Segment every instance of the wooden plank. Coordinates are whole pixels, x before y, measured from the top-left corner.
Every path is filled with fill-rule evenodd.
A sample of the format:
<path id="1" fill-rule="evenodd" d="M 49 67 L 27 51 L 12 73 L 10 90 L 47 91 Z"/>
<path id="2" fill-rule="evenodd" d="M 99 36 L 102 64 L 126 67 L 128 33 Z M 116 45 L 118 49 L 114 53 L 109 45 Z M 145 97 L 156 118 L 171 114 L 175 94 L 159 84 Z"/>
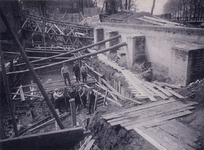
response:
<path id="1" fill-rule="evenodd" d="M 165 94 L 170 97 L 174 95 L 169 92 L 167 92 L 169 91 L 165 89 L 155 84 L 154 83 L 155 88 L 159 88 L 157 89 L 159 90 Z"/>
<path id="2" fill-rule="evenodd" d="M 105 119 L 108 119 L 113 118 L 113 117 L 118 115 L 121 114 L 127 113 L 133 111 L 145 109 L 152 107 L 154 107 L 158 105 L 166 105 L 164 104 L 175 102 L 176 100 L 172 98 L 173 99 L 171 99 L 167 101 L 160 101 L 152 103 L 150 103 L 143 105 L 135 107 L 128 109 L 120 110 L 119 112 L 115 112 L 103 115 L 101 116 Z"/>
<path id="3" fill-rule="evenodd" d="M 167 87 L 179 89 L 180 87 L 179 86 L 167 83 L 154 81 L 155 84 L 162 86 L 167 86 Z"/>
<path id="4" fill-rule="evenodd" d="M 128 126 L 121 124 L 121 126 L 125 127 L 128 131 L 136 127 L 139 127 L 151 124 L 152 123 L 156 124 L 157 123 L 168 120 L 183 116 L 193 113 L 191 111 L 187 110 L 185 111 L 180 111 L 173 114 L 170 114 L 163 116 L 158 117 L 151 120 L 149 118 L 149 121 L 147 121 L 134 125 L 132 124 Z"/>
<path id="5" fill-rule="evenodd" d="M 153 138 L 149 136 L 150 135 L 146 133 L 142 130 L 138 128 L 134 128 L 135 131 L 145 139 L 159 150 L 169 150 L 167 149 L 166 149 L 163 145 L 159 144 L 163 142 L 158 143 L 155 139 L 154 141 L 155 135 Z"/>
<path id="6" fill-rule="evenodd" d="M 166 132 L 160 128 L 158 127 L 154 127 L 152 128 L 148 128 L 148 130 L 154 134 L 155 134 L 161 138 L 165 141 L 172 145 L 174 145 L 175 148 L 176 146 L 176 150 L 187 150 L 185 149 L 190 150 L 195 150 L 194 148 L 190 146 L 183 142 L 174 135 L 172 135 Z"/>
<path id="7" fill-rule="evenodd" d="M 87 145 L 84 149 L 85 150 L 90 150 L 95 141 L 95 139 L 92 139 Z"/>
<path id="8" fill-rule="evenodd" d="M 84 149 L 87 144 L 87 142 L 88 144 L 92 137 L 91 135 L 90 135 L 82 145 L 79 150 L 84 150 Z"/>
<path id="9" fill-rule="evenodd" d="M 146 86 L 149 86 L 147 87 L 151 90 L 163 99 L 166 100 L 168 99 L 168 97 L 164 95 L 164 94 L 159 91 L 155 89 L 154 88 L 154 87 L 151 83 L 147 82 L 142 83 Z"/>
<path id="10" fill-rule="evenodd" d="M 198 138 L 196 137 L 202 136 L 202 133 L 198 131 L 191 128 L 190 128 L 184 124 L 176 120 L 173 120 L 169 121 L 170 125 L 172 125 L 177 128 L 179 129 L 177 130 L 184 131 L 186 132 L 184 133 L 188 133 L 188 136 L 192 136 Z"/>
<path id="11" fill-rule="evenodd" d="M 185 99 L 185 97 L 184 97 L 170 89 L 168 89 L 168 91 L 178 98 L 181 99 Z"/>
<path id="12" fill-rule="evenodd" d="M 120 121 L 124 121 L 126 119 L 132 119 L 130 120 L 134 121 L 134 117 L 138 118 L 139 117 L 140 119 L 146 117 L 150 115 L 152 116 L 160 114 L 171 111 L 184 108 L 191 106 L 193 104 L 185 104 L 181 105 L 181 103 L 173 103 L 170 105 L 165 105 L 153 107 L 151 108 L 138 111 L 133 111 L 129 113 L 119 115 L 116 119 L 116 117 L 110 120 L 108 120 L 108 123 L 112 123 Z M 195 107 L 191 107 L 189 108 L 193 108 Z"/>
<path id="13" fill-rule="evenodd" d="M 160 125 L 159 128 L 163 129 L 163 130 L 172 135 L 173 135 L 179 139 L 177 140 L 180 140 L 189 145 L 192 147 L 196 148 L 194 149 L 199 149 L 199 146 L 195 143 L 198 139 L 199 136 L 193 136 L 191 133 L 193 132 L 189 132 L 187 131 L 191 130 L 183 125 L 179 125 L 181 124 L 178 125 L 181 127 L 175 126 L 179 124 L 171 124 L 171 121 L 165 124 Z M 184 128 L 184 129 L 182 128 L 183 126 Z M 186 132 L 185 130 L 186 128 Z"/>
<path id="14" fill-rule="evenodd" d="M 168 108 L 168 106 L 166 109 L 155 111 L 147 111 L 142 114 L 138 113 L 138 116 L 137 113 L 130 115 L 130 116 L 128 115 L 129 118 L 126 119 L 126 118 L 121 117 L 121 119 L 115 119 L 112 121 L 113 120 L 108 121 L 112 126 L 120 124 L 123 126 L 130 126 L 136 124 L 140 124 L 140 123 L 148 121 L 152 119 L 156 119 L 164 116 L 167 115 L 180 111 L 188 110 L 188 107 L 182 107 L 184 106 L 179 107 L 179 106 L 174 108 L 172 107 Z"/>
<path id="15" fill-rule="evenodd" d="M 158 126 L 166 123 L 167 122 L 169 121 L 167 120 L 163 120 L 165 121 L 157 122 L 150 124 L 145 125 L 145 127 L 149 127 Z M 187 110 L 191 110 L 195 108 L 196 107 L 190 106 L 189 107 L 188 105 Z M 184 109 L 186 109 L 184 108 L 182 109 L 180 110 L 182 111 Z"/>

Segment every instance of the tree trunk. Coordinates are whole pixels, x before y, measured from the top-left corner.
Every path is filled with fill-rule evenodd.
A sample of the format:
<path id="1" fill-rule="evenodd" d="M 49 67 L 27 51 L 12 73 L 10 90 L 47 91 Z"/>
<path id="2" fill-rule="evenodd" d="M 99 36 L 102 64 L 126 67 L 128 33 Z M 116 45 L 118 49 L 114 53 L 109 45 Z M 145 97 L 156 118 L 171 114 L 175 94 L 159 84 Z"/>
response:
<path id="1" fill-rule="evenodd" d="M 125 10 L 127 10 L 127 0 L 125 2 Z"/>
<path id="2" fill-rule="evenodd" d="M 129 3 L 128 10 L 130 10 L 131 4 L 131 0 L 129 0 Z"/>
<path id="3" fill-rule="evenodd" d="M 153 15 L 153 13 L 155 5 L 155 0 L 153 0 L 153 3 L 151 11 L 151 15 Z"/>

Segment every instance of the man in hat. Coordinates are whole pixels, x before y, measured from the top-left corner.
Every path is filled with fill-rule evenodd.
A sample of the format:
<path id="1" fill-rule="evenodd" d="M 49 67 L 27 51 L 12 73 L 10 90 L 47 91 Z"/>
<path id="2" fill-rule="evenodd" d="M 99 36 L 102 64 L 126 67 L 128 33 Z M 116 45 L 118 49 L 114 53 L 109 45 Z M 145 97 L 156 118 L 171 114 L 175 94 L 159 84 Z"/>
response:
<path id="1" fill-rule="evenodd" d="M 61 101 L 63 97 L 63 93 L 61 92 L 60 91 L 57 87 L 54 91 L 53 97 L 54 99 L 55 109 L 56 109 L 60 110 L 58 111 L 61 112 L 60 104 L 60 100 Z"/>
<path id="2" fill-rule="evenodd" d="M 87 114 L 92 114 L 94 111 L 95 95 L 92 87 L 89 92 L 89 97 L 88 95 L 89 99 L 89 113 Z"/>
<path id="3" fill-rule="evenodd" d="M 68 68 L 65 63 L 63 63 L 63 67 L 61 69 L 61 75 L 63 76 L 65 85 L 67 85 L 66 82 L 66 78 L 68 81 L 70 86 L 71 84 L 70 79 L 68 71 L 69 71 Z"/>
<path id="4" fill-rule="evenodd" d="M 81 71 L 82 76 L 83 80 L 83 83 L 87 81 L 87 68 L 84 63 L 83 63 L 80 69 Z"/>
<path id="5" fill-rule="evenodd" d="M 80 81 L 80 68 L 78 63 L 75 63 L 73 67 L 73 71 L 75 74 L 76 80 L 77 82 Z"/>

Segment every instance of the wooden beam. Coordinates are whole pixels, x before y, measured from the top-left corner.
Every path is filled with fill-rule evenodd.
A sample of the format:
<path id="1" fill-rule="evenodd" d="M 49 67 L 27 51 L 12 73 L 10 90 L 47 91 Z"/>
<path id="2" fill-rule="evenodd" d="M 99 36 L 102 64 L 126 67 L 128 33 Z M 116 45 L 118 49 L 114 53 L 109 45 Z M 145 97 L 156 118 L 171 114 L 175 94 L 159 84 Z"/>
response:
<path id="1" fill-rule="evenodd" d="M 73 53 L 84 50 L 85 49 L 93 47 L 101 44 L 107 42 L 111 40 L 116 39 L 121 37 L 121 35 L 116 35 L 118 36 L 112 37 L 112 38 L 101 41 L 94 44 L 89 45 L 78 49 L 74 50 L 61 54 L 55 55 L 56 56 L 52 56 L 45 58 L 41 58 L 43 59 L 31 61 L 31 63 L 32 63 L 44 60 L 48 60 L 52 58 L 63 56 L 65 56 L 65 55 Z M 21 63 L 23 64 L 17 64 L 19 65 L 23 65 L 26 63 Z"/>
<path id="2" fill-rule="evenodd" d="M 76 125 L 76 112 L 75 103 L 75 99 L 73 98 L 69 100 L 70 104 L 71 113 L 72 119 L 72 124 L 74 128 Z"/>
<path id="3" fill-rule="evenodd" d="M 101 50 L 91 53 L 87 54 L 74 58 L 72 58 L 68 60 L 66 60 L 59 62 L 53 63 L 48 65 L 32 68 L 35 70 L 41 69 L 54 66 L 57 65 L 69 62 L 77 61 L 75 60 L 81 59 L 85 57 L 87 57 L 99 54 L 99 53 L 103 53 L 104 52 L 113 50 L 119 48 L 123 46 L 124 46 L 128 45 L 124 42 L 125 43 L 121 43 L 105 49 Z M 12 72 L 8 72 L 7 74 L 11 74 L 22 73 L 29 71 L 28 68 L 27 70 L 17 71 Z"/>
<path id="4" fill-rule="evenodd" d="M 10 114 L 11 112 L 11 117 L 14 130 L 15 135 L 17 138 L 18 134 L 18 132 L 15 116 L 14 109 L 12 103 L 12 101 L 10 93 L 8 78 L 7 78 L 5 65 L 3 53 L 1 49 L 2 49 L 0 44 L 1 61 L 2 74 L 3 80 L 4 85 L 7 98 L 9 108 Z"/>
<path id="5" fill-rule="evenodd" d="M 75 145 L 79 143 L 79 141 L 83 140 L 84 136 L 83 132 L 83 128 L 79 127 L 75 128 L 67 129 L 55 131 L 44 133 L 35 134 L 21 137 L 3 140 L 0 141 L 1 148 L 3 149 L 28 150 L 34 150 L 39 149 L 37 150 L 46 149 L 70 149 L 74 148 Z"/>

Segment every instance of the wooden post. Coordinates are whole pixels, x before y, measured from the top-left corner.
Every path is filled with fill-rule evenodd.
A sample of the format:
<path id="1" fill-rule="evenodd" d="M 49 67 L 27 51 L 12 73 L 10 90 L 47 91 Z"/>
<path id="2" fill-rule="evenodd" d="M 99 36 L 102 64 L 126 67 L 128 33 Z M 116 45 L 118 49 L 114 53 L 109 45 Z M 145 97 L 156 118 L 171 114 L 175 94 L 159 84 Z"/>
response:
<path id="1" fill-rule="evenodd" d="M 26 63 L 26 64 L 34 79 L 44 98 L 47 103 L 48 106 L 53 114 L 53 115 L 57 121 L 61 129 L 64 129 L 64 127 L 61 121 L 54 108 L 53 107 L 53 106 L 43 87 L 34 70 L 32 65 L 31 65 L 23 48 L 16 35 L 10 25 L 7 19 L 3 13 L 1 9 L 0 8 L 0 13 L 1 17 L 10 33 L 11 33 L 13 38 L 14 38 L 14 40 L 18 47 L 21 54 L 21 55 Z M 3 62 L 2 64 L 4 64 Z M 16 129 L 17 131 L 17 128 Z"/>
<path id="2" fill-rule="evenodd" d="M 98 90 L 97 90 L 95 98 L 94 111 L 96 110 L 97 106 L 97 102 L 98 94 Z"/>
<path id="3" fill-rule="evenodd" d="M 102 76 L 98 75 L 98 82 L 101 83 L 101 77 Z"/>
<path id="4" fill-rule="evenodd" d="M 121 95 L 121 84 L 119 80 L 118 85 L 118 91 Z"/>
<path id="5" fill-rule="evenodd" d="M 21 101 L 25 101 L 24 93 L 23 92 L 22 85 L 18 88 L 20 89 L 20 93 Z"/>
<path id="6" fill-rule="evenodd" d="M 75 99 L 73 98 L 69 100 L 70 104 L 70 106 L 72 118 L 73 127 L 76 126 L 76 114 L 75 103 Z"/>
<path id="7" fill-rule="evenodd" d="M 107 101 L 106 100 L 108 93 L 108 89 L 107 87 L 104 99 L 104 105 L 107 105 Z"/>
<path id="8" fill-rule="evenodd" d="M 1 55 L 1 64 L 2 72 L 3 80 L 4 84 L 7 97 L 7 99 L 11 115 L 12 119 L 13 126 L 14 128 L 15 135 L 17 138 L 18 134 L 17 125 L 16 123 L 15 116 L 13 109 L 14 110 L 12 105 L 12 101 L 10 95 L 11 95 L 10 93 L 8 79 L 6 73 L 5 64 L 2 50 L 1 49 L 0 47 Z"/>

